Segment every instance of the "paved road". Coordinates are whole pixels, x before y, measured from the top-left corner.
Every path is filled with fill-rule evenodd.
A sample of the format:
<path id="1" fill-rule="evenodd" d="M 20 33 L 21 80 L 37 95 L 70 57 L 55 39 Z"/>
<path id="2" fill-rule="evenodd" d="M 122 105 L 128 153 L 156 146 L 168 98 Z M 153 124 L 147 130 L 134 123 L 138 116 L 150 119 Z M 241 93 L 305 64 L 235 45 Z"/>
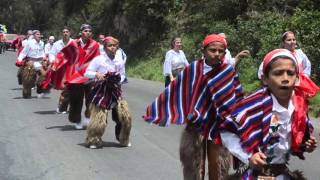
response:
<path id="1" fill-rule="evenodd" d="M 124 85 L 124 95 L 128 101 L 134 119 L 131 139 L 132 147 L 128 148 L 119 147 L 114 135 L 114 123 L 109 121 L 108 127 L 103 139 L 105 141 L 103 149 L 91 150 L 84 147 L 85 130 L 75 130 L 67 120 L 67 115 L 55 114 L 57 104 L 58 92 L 54 90 L 47 99 L 37 99 L 33 90 L 34 99 L 21 99 L 21 87 L 17 85 L 16 74 L 17 69 L 14 65 L 15 57 L 14 52 L 7 52 L 0 56 L 0 100 L 1 106 L 0 115 L 1 119 L 0 132 L 0 180 L 80 180 L 161 180 L 165 179 L 170 180 L 182 179 L 178 153 L 178 149 L 181 127 L 173 126 L 166 128 L 161 128 L 149 125 L 142 121 L 141 117 L 144 112 L 145 105 L 161 92 L 163 85 L 160 83 L 129 78 L 129 84 Z M 310 179 L 319 179 L 320 153 L 318 149 L 314 154 L 308 155 L 306 161 L 298 161 L 293 159 L 292 165 L 303 170 Z M 318 121 L 315 126 L 319 129 L 320 125 Z"/>

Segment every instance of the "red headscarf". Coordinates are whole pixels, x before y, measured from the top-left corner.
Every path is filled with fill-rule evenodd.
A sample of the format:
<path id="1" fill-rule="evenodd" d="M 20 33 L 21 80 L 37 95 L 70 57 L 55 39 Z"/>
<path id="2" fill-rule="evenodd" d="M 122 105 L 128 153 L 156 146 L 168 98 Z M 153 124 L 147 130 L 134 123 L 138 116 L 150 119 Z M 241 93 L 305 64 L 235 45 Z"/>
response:
<path id="1" fill-rule="evenodd" d="M 113 41 L 117 43 L 118 45 L 119 41 L 117 39 L 111 36 L 108 36 L 104 38 L 103 43 L 105 45 Z"/>
<path id="2" fill-rule="evenodd" d="M 290 51 L 286 49 L 276 49 L 271 51 L 264 57 L 263 64 L 263 74 L 265 74 L 265 71 L 267 66 L 271 61 L 272 60 L 277 57 L 280 56 L 285 56 L 293 60 L 294 60 L 296 66 L 297 66 L 297 62 L 296 59 Z"/>
<path id="3" fill-rule="evenodd" d="M 301 154 L 301 149 L 300 147 L 303 142 L 304 134 L 305 136 L 307 121 L 306 123 L 307 117 L 307 113 L 308 109 L 309 101 L 312 97 L 316 95 L 320 88 L 308 77 L 304 75 L 302 71 L 299 71 L 298 74 L 299 78 L 299 82 L 294 89 L 293 104 L 295 108 L 292 119 L 292 143 L 291 147 L 293 152 L 298 155 Z M 281 56 L 285 56 L 295 61 L 296 63 L 297 69 L 299 69 L 295 56 L 288 50 L 284 49 L 275 49 L 266 55 L 263 61 L 263 73 L 265 73 L 266 68 L 269 63 L 275 58 Z"/>
<path id="4" fill-rule="evenodd" d="M 202 47 L 204 48 L 210 44 L 210 43 L 215 42 L 219 42 L 223 44 L 225 49 L 227 49 L 227 42 L 224 37 L 221 36 L 216 34 L 213 34 L 206 36 L 202 43 Z"/>

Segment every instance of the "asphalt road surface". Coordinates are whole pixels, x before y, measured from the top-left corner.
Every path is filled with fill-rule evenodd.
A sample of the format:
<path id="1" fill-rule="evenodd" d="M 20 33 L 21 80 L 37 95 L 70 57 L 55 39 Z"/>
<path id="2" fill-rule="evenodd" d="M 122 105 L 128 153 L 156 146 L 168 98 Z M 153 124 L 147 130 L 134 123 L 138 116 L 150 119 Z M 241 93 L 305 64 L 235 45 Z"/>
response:
<path id="1" fill-rule="evenodd" d="M 182 179 L 182 174 L 178 152 L 179 140 L 182 127 L 172 125 L 168 128 L 162 128 L 144 123 L 141 117 L 144 113 L 146 105 L 154 99 L 163 89 L 162 83 L 129 78 L 129 83 L 123 86 L 124 96 L 127 100 L 133 117 L 133 125 L 131 133 L 131 139 L 132 147 L 126 148 L 119 146 L 114 135 L 114 122 L 110 120 L 104 137 L 104 148 L 92 150 L 85 147 L 84 142 L 86 134 L 86 130 L 74 130 L 72 124 L 68 122 L 66 114 L 55 114 L 59 92 L 53 89 L 48 98 L 38 99 L 33 89 L 33 99 L 23 99 L 21 89 L 17 82 L 16 73 L 18 69 L 14 66 L 15 52 L 8 52 L 0 55 L 0 102 L 1 106 L 0 113 L 0 180 L 108 180 L 175 180 Z M 320 151 L 318 150 L 311 154 L 306 156 L 306 160 L 302 161 L 292 158 L 290 165 L 292 169 L 301 169 L 310 180 L 319 180 Z M 316 135 L 320 125 L 319 121 L 315 121 Z"/>

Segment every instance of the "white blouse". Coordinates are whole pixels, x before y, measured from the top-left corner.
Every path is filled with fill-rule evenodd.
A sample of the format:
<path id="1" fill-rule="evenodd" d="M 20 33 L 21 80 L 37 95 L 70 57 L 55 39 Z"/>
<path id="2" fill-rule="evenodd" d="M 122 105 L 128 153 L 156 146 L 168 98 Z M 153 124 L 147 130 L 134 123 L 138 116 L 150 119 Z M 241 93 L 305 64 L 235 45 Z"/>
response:
<path id="1" fill-rule="evenodd" d="M 181 50 L 178 51 L 180 52 L 177 52 L 172 49 L 166 53 L 165 60 L 163 68 L 163 72 L 164 76 L 168 76 L 172 74 L 172 71 L 177 69 L 184 68 L 190 64 L 188 62 L 183 51 Z"/>

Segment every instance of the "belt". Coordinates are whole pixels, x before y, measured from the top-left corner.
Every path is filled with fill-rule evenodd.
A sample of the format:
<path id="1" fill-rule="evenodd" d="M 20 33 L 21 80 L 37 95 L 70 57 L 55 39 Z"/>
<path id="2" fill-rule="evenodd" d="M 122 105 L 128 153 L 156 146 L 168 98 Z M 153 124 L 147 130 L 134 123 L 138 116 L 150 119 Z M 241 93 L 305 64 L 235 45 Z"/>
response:
<path id="1" fill-rule="evenodd" d="M 38 58 L 27 57 L 26 60 L 31 61 L 29 60 L 34 61 L 42 61 L 44 59 L 42 57 Z"/>

